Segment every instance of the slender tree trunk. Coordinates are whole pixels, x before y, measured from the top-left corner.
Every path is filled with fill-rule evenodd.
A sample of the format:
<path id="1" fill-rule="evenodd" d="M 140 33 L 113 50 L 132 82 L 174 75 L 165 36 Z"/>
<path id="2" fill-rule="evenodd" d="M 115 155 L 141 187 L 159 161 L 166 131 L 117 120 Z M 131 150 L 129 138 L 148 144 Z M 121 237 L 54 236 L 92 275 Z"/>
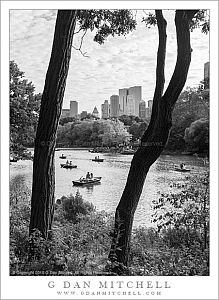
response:
<path id="1" fill-rule="evenodd" d="M 146 177 L 150 167 L 158 158 L 163 150 L 168 139 L 171 126 L 172 116 L 172 111 L 177 100 L 185 84 L 191 59 L 190 33 L 189 26 L 189 21 L 197 11 L 192 11 L 176 10 L 175 20 L 177 39 L 177 60 L 175 69 L 165 94 L 162 96 L 164 84 L 164 70 L 166 46 L 166 22 L 162 15 L 162 11 L 156 11 L 156 15 L 159 34 L 159 44 L 157 56 L 156 85 L 154 96 L 151 120 L 149 125 L 141 140 L 141 145 L 136 152 L 132 161 L 125 188 L 115 213 L 115 225 L 114 234 L 109 255 L 110 262 L 116 262 L 128 266 L 129 262 L 130 244 L 131 234 L 134 214 L 137 207 Z"/>
<path id="2" fill-rule="evenodd" d="M 35 142 L 33 169 L 33 177 L 32 192 L 31 207 L 30 234 L 34 228 L 40 230 L 44 238 L 48 238 L 48 232 L 51 228 L 54 206 L 55 176 L 54 160 L 55 146 L 57 128 L 60 117 L 62 105 L 72 48 L 72 43 L 76 22 L 76 11 L 72 10 L 63 10 L 58 11 L 55 29 L 54 38 L 49 66 L 47 71 L 44 89 L 41 102 L 40 112 Z"/>

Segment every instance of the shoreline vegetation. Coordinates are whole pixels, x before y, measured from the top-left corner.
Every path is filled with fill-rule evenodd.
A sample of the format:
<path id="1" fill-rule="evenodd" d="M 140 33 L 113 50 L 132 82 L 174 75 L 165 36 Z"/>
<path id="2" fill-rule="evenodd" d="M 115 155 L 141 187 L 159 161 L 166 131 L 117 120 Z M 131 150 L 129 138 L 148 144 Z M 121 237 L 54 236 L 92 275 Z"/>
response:
<path id="1" fill-rule="evenodd" d="M 124 151 L 131 150 L 136 151 L 138 147 L 94 147 L 86 146 L 88 147 L 74 146 L 70 146 L 68 147 L 58 147 L 54 150 L 56 151 L 77 150 L 86 150 L 93 153 L 97 153 L 118 154 L 126 154 L 122 152 Z M 33 152 L 34 148 L 33 147 L 22 149 L 22 151 L 14 152 L 10 154 L 10 161 L 15 162 L 19 160 L 32 160 L 33 158 Z M 203 158 L 208 158 L 208 154 L 205 152 L 197 153 L 194 151 L 188 151 L 172 150 L 164 149 L 164 150 L 161 155 L 182 155 L 182 156 L 186 155 L 199 157 Z M 129 154 L 133 154 L 135 153 L 131 153 Z"/>
<path id="2" fill-rule="evenodd" d="M 177 192 L 158 195 L 158 200 L 152 203 L 153 213 L 150 220 L 157 226 L 153 227 L 140 227 L 133 229 L 132 234 L 130 262 L 128 267 L 115 264 L 108 260 L 108 253 L 112 238 L 113 232 L 114 217 L 112 213 L 96 210 L 92 203 L 86 202 L 78 192 L 74 195 L 63 196 L 56 201 L 53 225 L 48 240 L 43 239 L 40 233 L 37 229 L 29 236 L 30 203 L 31 193 L 24 183 L 22 176 L 15 177 L 10 183 L 10 275 L 25 276 L 67 275 L 71 276 L 122 275 L 151 276 L 204 276 L 209 275 L 209 178 L 207 173 L 202 176 L 191 177 L 190 184 L 179 188 Z M 119 269 L 120 273 L 114 272 Z"/>

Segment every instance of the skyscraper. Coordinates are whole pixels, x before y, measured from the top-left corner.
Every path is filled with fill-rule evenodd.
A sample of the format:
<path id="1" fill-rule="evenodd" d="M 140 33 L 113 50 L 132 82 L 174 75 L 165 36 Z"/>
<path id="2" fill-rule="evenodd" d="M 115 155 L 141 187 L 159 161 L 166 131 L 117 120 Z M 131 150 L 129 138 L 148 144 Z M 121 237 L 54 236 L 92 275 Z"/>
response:
<path id="1" fill-rule="evenodd" d="M 140 101 L 139 108 L 139 117 L 142 119 L 146 119 L 146 105 L 145 101 L 141 100 L 143 101 Z"/>
<path id="2" fill-rule="evenodd" d="M 206 62 L 204 65 L 204 79 L 209 79 L 210 75 L 210 62 Z"/>
<path id="3" fill-rule="evenodd" d="M 117 95 L 112 95 L 110 98 L 110 117 L 113 118 L 118 118 L 119 116 L 120 109 L 119 108 L 119 96 Z"/>
<path id="4" fill-rule="evenodd" d="M 70 117 L 76 117 L 78 114 L 78 102 L 76 101 L 70 101 Z"/>
<path id="5" fill-rule="evenodd" d="M 151 113 L 152 111 L 153 100 L 149 100 L 148 102 L 148 106 L 150 110 Z"/>
<path id="6" fill-rule="evenodd" d="M 119 102 L 121 114 L 126 114 L 127 99 L 128 93 L 128 88 L 123 88 L 125 89 L 119 89 Z"/>
<path id="7" fill-rule="evenodd" d="M 126 115 L 130 115 L 139 116 L 139 105 L 142 97 L 142 93 L 141 86 L 135 86 L 129 88 L 119 89 L 119 101 L 121 113 Z"/>
<path id="8" fill-rule="evenodd" d="M 78 115 L 78 102 L 76 101 L 70 101 L 70 109 L 64 109 L 63 107 L 61 114 L 61 118 L 70 117 L 77 117 Z"/>
<path id="9" fill-rule="evenodd" d="M 104 100 L 106 101 L 102 104 L 101 105 L 102 119 L 108 119 L 110 115 L 110 106 L 108 100 Z"/>
<path id="10" fill-rule="evenodd" d="M 209 85 L 210 71 L 210 62 L 206 62 L 204 65 L 204 89 L 209 89 Z"/>

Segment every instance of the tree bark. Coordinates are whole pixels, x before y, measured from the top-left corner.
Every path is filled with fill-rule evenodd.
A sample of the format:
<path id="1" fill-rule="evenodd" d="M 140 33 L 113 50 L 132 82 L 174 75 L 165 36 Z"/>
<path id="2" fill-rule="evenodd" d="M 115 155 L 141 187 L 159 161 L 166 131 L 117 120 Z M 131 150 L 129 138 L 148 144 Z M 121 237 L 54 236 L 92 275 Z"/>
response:
<path id="1" fill-rule="evenodd" d="M 33 169 L 32 197 L 31 202 L 30 234 L 34 229 L 38 229 L 42 234 L 47 240 L 48 232 L 51 228 L 54 206 L 55 178 L 54 158 L 57 127 L 60 118 L 62 105 L 72 48 L 72 43 L 76 22 L 76 10 L 59 10 L 57 16 L 51 56 L 46 76 L 45 84 L 41 102 L 41 105 L 37 130 L 36 134 L 34 154 Z"/>
<path id="2" fill-rule="evenodd" d="M 141 144 L 133 158 L 129 172 L 125 188 L 115 213 L 115 222 L 114 233 L 109 256 L 110 261 L 120 263 L 126 266 L 130 265 L 129 264 L 130 244 L 132 227 L 134 216 L 144 184 L 148 172 L 152 164 L 157 160 L 164 148 L 168 138 L 171 127 L 172 115 L 172 111 L 177 100 L 185 84 L 191 59 L 190 33 L 189 24 L 190 21 L 197 11 L 192 11 L 176 10 L 175 21 L 177 40 L 177 60 L 175 69 L 165 94 L 162 96 L 164 84 L 164 72 L 166 45 L 166 22 L 162 15 L 162 11 L 156 11 L 156 15 L 159 34 L 159 43 L 157 55 L 156 84 L 153 101 L 152 116 L 148 127 L 141 140 Z"/>

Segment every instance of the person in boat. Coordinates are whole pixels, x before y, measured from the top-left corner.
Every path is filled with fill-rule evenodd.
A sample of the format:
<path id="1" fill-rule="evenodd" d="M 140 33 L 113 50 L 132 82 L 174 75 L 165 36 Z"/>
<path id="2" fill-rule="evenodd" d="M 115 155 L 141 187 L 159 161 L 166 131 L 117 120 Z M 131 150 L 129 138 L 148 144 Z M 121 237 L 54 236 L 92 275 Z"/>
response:
<path id="1" fill-rule="evenodd" d="M 70 161 L 70 165 L 72 165 L 72 161 Z"/>
<path id="2" fill-rule="evenodd" d="M 66 164 L 67 165 L 69 165 L 69 161 L 67 159 Z"/>
<path id="3" fill-rule="evenodd" d="M 86 177 L 86 179 L 90 179 L 90 174 L 91 173 L 87 172 Z"/>
<path id="4" fill-rule="evenodd" d="M 182 163 L 181 162 L 180 167 L 182 170 L 186 169 L 185 165 L 186 164 Z"/>
<path id="5" fill-rule="evenodd" d="M 93 173 L 90 174 L 90 179 L 93 179 Z"/>

